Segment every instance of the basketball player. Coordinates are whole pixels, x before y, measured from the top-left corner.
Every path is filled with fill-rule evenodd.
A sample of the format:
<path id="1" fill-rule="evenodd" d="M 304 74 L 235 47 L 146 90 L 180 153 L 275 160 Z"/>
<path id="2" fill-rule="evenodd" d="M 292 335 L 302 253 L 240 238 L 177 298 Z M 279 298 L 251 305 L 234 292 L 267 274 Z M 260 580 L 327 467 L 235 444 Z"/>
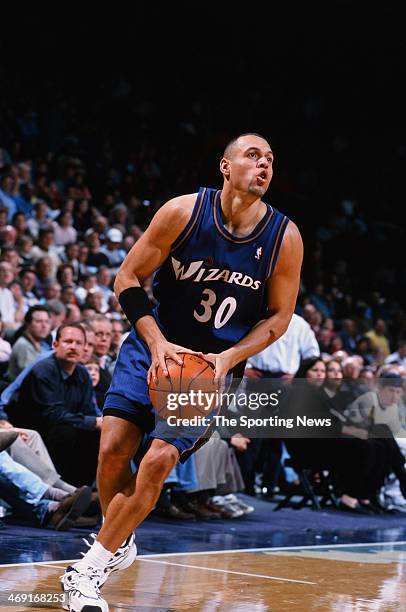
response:
<path id="1" fill-rule="evenodd" d="M 79 612 L 85 609 L 104 612 L 109 609 L 98 590 L 111 572 L 128 567 L 136 557 L 136 549 L 133 531 L 153 509 L 167 476 L 178 460 L 184 461 L 203 442 L 195 437 L 171 437 L 162 420 L 156 426 L 148 391 L 149 380 L 156 380 L 159 366 L 167 376 L 166 359 L 172 359 L 181 364 L 179 352 L 201 352 L 214 366 L 215 379 L 220 381 L 238 364 L 267 347 L 286 331 L 294 310 L 298 292 L 303 250 L 301 237 L 294 223 L 262 200 L 272 179 L 273 153 L 267 141 L 257 134 L 249 133 L 235 138 L 227 146 L 219 165 L 224 180 L 222 191 L 202 187 L 198 194 L 183 195 L 169 201 L 157 212 L 146 231 L 134 245 L 119 269 L 114 288 L 123 310 L 134 328 L 121 347 L 110 388 L 106 395 L 98 471 L 98 488 L 105 520 L 96 540 L 82 560 L 67 569 L 61 580 L 72 610 Z M 136 475 L 132 475 L 129 464 L 146 434 L 150 444 L 141 461 Z M 154 294 L 159 304 L 153 313 L 142 283 L 155 272 Z"/>

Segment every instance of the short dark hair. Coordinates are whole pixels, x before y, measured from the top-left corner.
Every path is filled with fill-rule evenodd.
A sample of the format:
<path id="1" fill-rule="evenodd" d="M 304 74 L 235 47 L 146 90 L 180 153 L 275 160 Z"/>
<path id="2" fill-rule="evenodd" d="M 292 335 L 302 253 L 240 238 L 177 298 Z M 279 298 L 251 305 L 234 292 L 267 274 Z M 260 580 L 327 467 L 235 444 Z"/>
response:
<path id="1" fill-rule="evenodd" d="M 86 342 L 86 333 L 85 329 L 81 323 L 77 322 L 74 322 L 70 323 L 64 323 L 58 327 L 56 334 L 55 340 L 58 341 L 60 338 L 62 333 L 65 328 L 72 328 L 79 329 L 83 334 L 85 342 Z"/>
<path id="2" fill-rule="evenodd" d="M 38 304 L 31 306 L 26 313 L 24 319 L 25 323 L 28 324 L 32 322 L 33 318 L 33 314 L 36 312 L 46 312 L 49 317 L 50 313 L 48 307 L 44 305 Z"/>
<path id="3" fill-rule="evenodd" d="M 21 279 L 28 273 L 30 273 L 36 275 L 36 270 L 30 267 L 24 267 L 20 270 L 19 275 L 19 276 Z"/>
<path id="4" fill-rule="evenodd" d="M 223 157 L 227 157 L 231 156 L 234 147 L 239 138 L 246 136 L 256 136 L 268 142 L 268 139 L 262 135 L 254 132 L 248 132 L 239 135 L 230 140 L 226 146 L 223 153 Z"/>

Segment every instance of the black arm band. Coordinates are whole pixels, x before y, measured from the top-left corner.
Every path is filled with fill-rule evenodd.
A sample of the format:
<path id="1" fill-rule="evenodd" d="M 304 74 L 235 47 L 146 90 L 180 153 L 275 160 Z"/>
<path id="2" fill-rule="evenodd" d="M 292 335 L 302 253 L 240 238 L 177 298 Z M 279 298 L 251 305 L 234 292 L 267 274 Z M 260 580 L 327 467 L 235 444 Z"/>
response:
<path id="1" fill-rule="evenodd" d="M 121 292 L 118 299 L 122 309 L 130 323 L 134 326 L 138 319 L 146 315 L 153 316 L 152 307 L 147 294 L 142 287 L 129 287 Z"/>

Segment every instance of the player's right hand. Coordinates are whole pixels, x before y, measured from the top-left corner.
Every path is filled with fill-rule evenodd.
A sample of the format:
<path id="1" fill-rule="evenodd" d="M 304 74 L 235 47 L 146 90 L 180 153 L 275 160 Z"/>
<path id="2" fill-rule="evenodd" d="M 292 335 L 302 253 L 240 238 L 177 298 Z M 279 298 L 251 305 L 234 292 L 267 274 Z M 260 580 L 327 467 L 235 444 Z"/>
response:
<path id="1" fill-rule="evenodd" d="M 184 353 L 193 354 L 203 358 L 203 353 L 189 349 L 179 345 L 169 342 L 164 338 L 158 340 L 150 346 L 151 358 L 152 362 L 147 375 L 147 382 L 149 385 L 152 381 L 156 382 L 158 379 L 157 372 L 160 367 L 165 377 L 169 376 L 166 361 L 167 359 L 171 359 L 180 366 L 182 364 L 182 360 L 179 356 L 180 353 Z"/>

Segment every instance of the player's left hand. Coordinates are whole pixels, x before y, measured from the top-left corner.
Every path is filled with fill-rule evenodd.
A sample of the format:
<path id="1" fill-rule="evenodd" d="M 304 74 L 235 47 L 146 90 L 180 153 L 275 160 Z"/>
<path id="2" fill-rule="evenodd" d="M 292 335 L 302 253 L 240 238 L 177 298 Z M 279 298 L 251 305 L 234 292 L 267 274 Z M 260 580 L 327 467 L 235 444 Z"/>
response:
<path id="1" fill-rule="evenodd" d="M 216 354 L 217 353 L 208 353 L 203 355 L 203 358 L 207 361 L 213 364 L 214 368 L 214 383 L 219 385 L 220 390 L 224 389 L 225 385 L 225 380 L 227 375 L 229 371 L 234 365 L 232 362 L 230 357 L 224 352 Z"/>

